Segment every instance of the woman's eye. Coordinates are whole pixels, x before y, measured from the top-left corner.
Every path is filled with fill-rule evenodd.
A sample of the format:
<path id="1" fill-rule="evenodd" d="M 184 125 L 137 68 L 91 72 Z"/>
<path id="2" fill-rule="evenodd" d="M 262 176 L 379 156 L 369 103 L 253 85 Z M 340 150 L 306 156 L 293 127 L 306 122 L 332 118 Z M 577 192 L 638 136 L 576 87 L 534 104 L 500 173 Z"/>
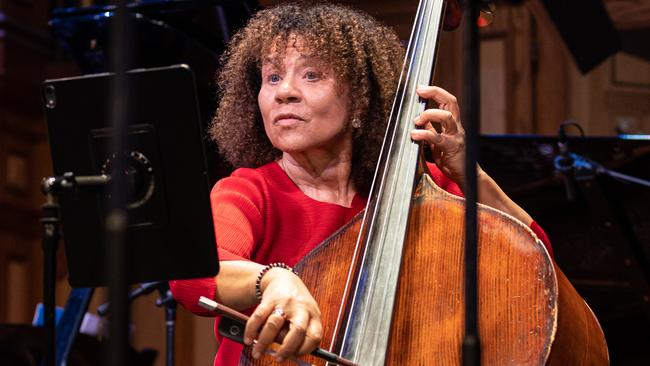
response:
<path id="1" fill-rule="evenodd" d="M 320 76 L 318 72 L 313 71 L 309 71 L 305 73 L 305 78 L 309 80 L 317 80 L 319 77 Z"/>
<path id="2" fill-rule="evenodd" d="M 272 74 L 268 76 L 267 79 L 270 83 L 276 83 L 280 81 L 280 76 L 277 74 Z"/>

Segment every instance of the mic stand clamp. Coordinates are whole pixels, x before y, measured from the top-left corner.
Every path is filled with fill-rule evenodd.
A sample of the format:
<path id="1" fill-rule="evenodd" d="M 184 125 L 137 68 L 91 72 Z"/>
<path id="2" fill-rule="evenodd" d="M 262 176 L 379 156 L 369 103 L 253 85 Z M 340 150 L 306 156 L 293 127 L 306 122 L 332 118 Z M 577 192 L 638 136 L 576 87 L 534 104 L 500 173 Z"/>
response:
<path id="1" fill-rule="evenodd" d="M 55 364 L 56 357 L 55 348 L 55 294 L 56 272 L 56 255 L 58 248 L 58 242 L 61 235 L 59 220 L 59 206 L 57 200 L 57 195 L 60 191 L 85 187 L 95 188 L 105 186 L 110 179 L 109 175 L 91 176 L 76 176 L 70 171 L 61 176 L 54 176 L 43 178 L 41 182 L 41 189 L 45 197 L 45 202 L 42 206 L 42 217 L 40 221 L 43 226 L 42 243 L 44 265 L 43 270 L 43 298 L 45 338 L 45 344 L 43 358 L 43 365 L 50 366 Z"/>
<path id="2" fill-rule="evenodd" d="M 555 164 L 555 168 L 562 171 L 573 170 L 576 180 L 588 180 L 593 178 L 598 175 L 606 175 L 618 180 L 643 186 L 650 187 L 650 181 L 617 172 L 606 168 L 601 164 L 574 153 L 569 153 L 569 158 L 570 164 L 558 164 L 559 159 L 556 159 Z"/>

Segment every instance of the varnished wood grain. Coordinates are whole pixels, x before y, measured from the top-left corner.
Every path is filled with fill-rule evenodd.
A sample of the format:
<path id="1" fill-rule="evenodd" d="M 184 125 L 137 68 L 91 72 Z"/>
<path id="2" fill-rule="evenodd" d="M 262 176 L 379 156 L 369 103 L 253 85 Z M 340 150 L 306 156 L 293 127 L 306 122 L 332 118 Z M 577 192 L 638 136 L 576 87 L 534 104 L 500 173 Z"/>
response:
<path id="1" fill-rule="evenodd" d="M 391 347 L 388 351 L 390 364 L 455 365 L 460 363 L 460 347 L 464 322 L 463 248 L 464 222 L 464 200 L 441 191 L 428 180 L 424 180 L 419 187 L 415 200 L 403 262 L 396 311 L 392 328 Z M 549 352 L 555 328 L 557 289 L 551 261 L 530 230 L 506 215 L 482 206 L 479 210 L 479 325 L 482 347 L 482 363 L 486 365 L 539 365 L 544 363 Z"/>

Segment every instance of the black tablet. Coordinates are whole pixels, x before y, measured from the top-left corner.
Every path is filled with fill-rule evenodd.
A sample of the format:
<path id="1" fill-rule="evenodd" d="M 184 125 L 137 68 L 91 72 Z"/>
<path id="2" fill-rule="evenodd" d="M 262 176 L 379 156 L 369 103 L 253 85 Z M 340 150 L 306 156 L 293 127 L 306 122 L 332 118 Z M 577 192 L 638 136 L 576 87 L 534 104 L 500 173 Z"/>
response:
<path id="1" fill-rule="evenodd" d="M 127 149 L 119 152 L 110 150 L 114 132 L 110 124 L 110 86 L 113 75 L 108 73 L 44 81 L 43 94 L 54 173 L 58 176 L 71 172 L 77 176 L 116 174 L 112 170 L 116 158 L 120 153 L 126 161 L 125 173 L 129 193 L 127 203 L 129 221 L 126 236 L 127 261 L 124 265 L 130 283 L 214 276 L 218 270 L 216 244 L 209 199 L 210 190 L 193 72 L 185 65 L 129 71 L 128 75 L 129 95 L 131 110 L 128 125 Z M 62 191 L 58 196 L 60 206 L 70 283 L 74 287 L 94 287 L 106 285 L 105 257 L 106 249 L 105 221 L 111 197 L 106 189 L 84 190 Z"/>

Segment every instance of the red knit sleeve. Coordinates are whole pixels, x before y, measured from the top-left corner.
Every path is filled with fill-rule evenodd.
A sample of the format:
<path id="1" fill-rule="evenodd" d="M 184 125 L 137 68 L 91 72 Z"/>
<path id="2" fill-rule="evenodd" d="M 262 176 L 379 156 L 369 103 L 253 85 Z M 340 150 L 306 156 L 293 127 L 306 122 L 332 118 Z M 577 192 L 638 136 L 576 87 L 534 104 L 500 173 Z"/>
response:
<path id="1" fill-rule="evenodd" d="M 538 222 L 533 221 L 530 226 L 531 229 L 543 243 L 550 255 L 552 259 L 554 256 L 553 249 L 550 240 L 544 230 L 536 223 Z"/>
<path id="2" fill-rule="evenodd" d="M 432 180 L 441 188 L 447 192 L 453 194 L 457 196 L 464 197 L 463 193 L 459 186 L 452 180 L 445 175 L 437 166 L 436 164 L 427 161 L 427 166 L 431 174 Z"/>
<path id="3" fill-rule="evenodd" d="M 246 175 L 253 175 L 254 171 L 249 169 L 237 171 L 233 176 L 220 180 L 213 189 L 210 196 L 219 258 L 221 260 L 250 260 L 256 245 L 262 241 L 264 230 L 264 221 L 262 216 L 264 200 L 264 195 L 254 179 L 247 179 Z"/>
<path id="4" fill-rule="evenodd" d="M 223 179 L 216 184 L 210 195 L 215 233 L 217 241 L 218 256 L 220 261 L 237 260 L 248 260 L 257 242 L 262 237 L 263 223 L 260 209 L 262 200 L 262 195 L 259 188 L 251 181 L 234 175 Z M 198 299 L 202 296 L 214 299 L 216 295 L 216 282 L 214 278 L 203 278 L 199 279 L 181 280 L 170 281 L 170 288 L 176 301 L 195 314 L 206 316 L 214 316 L 214 313 L 206 311 L 198 305 Z"/>
<path id="5" fill-rule="evenodd" d="M 208 311 L 198 305 L 198 299 L 202 296 L 214 299 L 216 295 L 216 283 L 214 278 L 200 278 L 202 279 L 179 280 L 175 280 L 169 281 L 169 286 L 175 300 L 191 312 L 203 316 L 216 316 L 213 312 Z"/>

